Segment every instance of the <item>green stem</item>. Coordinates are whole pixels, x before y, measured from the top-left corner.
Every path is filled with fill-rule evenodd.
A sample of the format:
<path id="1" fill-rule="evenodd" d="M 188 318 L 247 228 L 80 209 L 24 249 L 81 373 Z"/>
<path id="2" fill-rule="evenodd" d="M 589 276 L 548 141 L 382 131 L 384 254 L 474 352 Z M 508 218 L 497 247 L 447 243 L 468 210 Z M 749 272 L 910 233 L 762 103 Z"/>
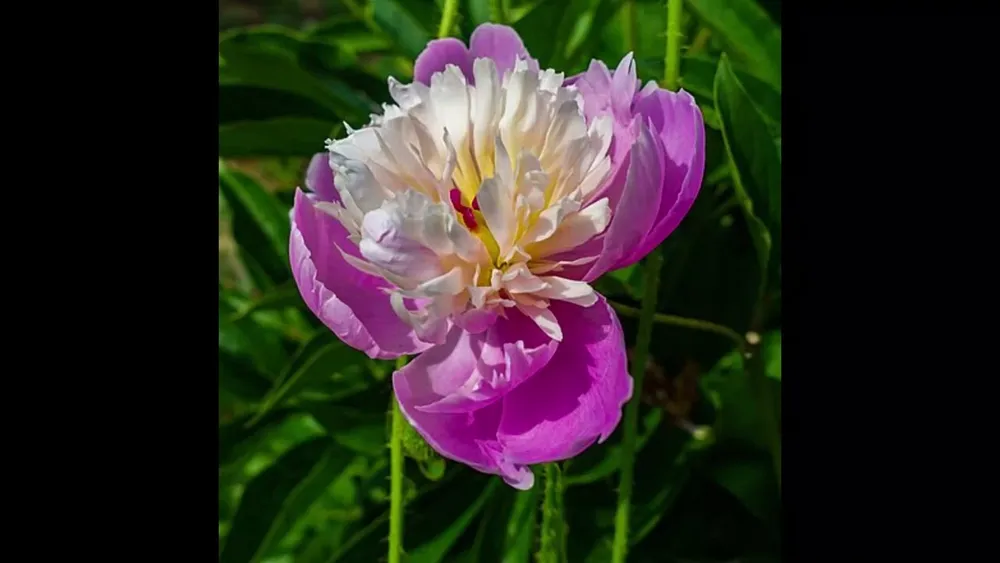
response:
<path id="1" fill-rule="evenodd" d="M 636 49 L 637 25 L 637 13 L 635 4 L 635 0 L 626 0 L 625 11 L 625 15 L 626 21 L 624 30 L 625 34 L 626 51 L 634 53 Z"/>
<path id="2" fill-rule="evenodd" d="M 667 0 L 667 9 L 666 47 L 665 56 L 665 72 L 663 84 L 664 88 L 673 91 L 677 91 L 679 84 L 680 50 L 680 42 L 682 37 L 681 26 L 683 0 Z"/>
<path id="3" fill-rule="evenodd" d="M 658 323 L 684 327 L 699 330 L 710 332 L 724 336 L 734 342 L 737 347 L 742 347 L 744 343 L 743 338 L 734 330 L 728 327 L 707 321 L 665 314 L 653 313 L 653 321 Z M 612 307 L 621 314 L 627 316 L 640 318 L 640 327 L 641 325 L 641 320 L 645 307 L 642 311 L 626 305 L 609 301 Z"/>
<path id="4" fill-rule="evenodd" d="M 631 367 L 633 382 L 633 394 L 625 409 L 623 435 L 621 447 L 621 475 L 615 523 L 615 529 L 612 558 L 613 563 L 624 563 L 627 556 L 629 527 L 630 503 L 633 485 L 633 473 L 639 405 L 655 314 L 660 269 L 662 265 L 662 255 L 660 249 L 656 248 L 650 254 L 645 265 L 644 294 L 639 320 L 637 343 Z"/>
<path id="5" fill-rule="evenodd" d="M 403 548 L 403 487 L 404 461 L 402 445 L 405 424 L 395 395 L 392 399 L 390 449 L 390 515 L 389 546 L 388 563 L 401 563 Z M 404 356 L 398 359 L 396 363 L 397 369 L 402 368 L 408 359 Z"/>
<path id="6" fill-rule="evenodd" d="M 537 563 L 565 563 L 566 559 L 567 536 L 565 526 L 565 520 L 563 508 L 563 486 L 562 471 L 557 463 L 549 463 L 544 466 L 544 496 L 542 506 L 542 516 L 540 536 L 540 547 L 536 557 Z"/>
<path id="7" fill-rule="evenodd" d="M 442 38 L 449 37 L 451 31 L 454 26 L 454 21 L 457 15 L 458 9 L 458 0 L 445 0 L 442 17 L 438 32 L 438 38 Z"/>

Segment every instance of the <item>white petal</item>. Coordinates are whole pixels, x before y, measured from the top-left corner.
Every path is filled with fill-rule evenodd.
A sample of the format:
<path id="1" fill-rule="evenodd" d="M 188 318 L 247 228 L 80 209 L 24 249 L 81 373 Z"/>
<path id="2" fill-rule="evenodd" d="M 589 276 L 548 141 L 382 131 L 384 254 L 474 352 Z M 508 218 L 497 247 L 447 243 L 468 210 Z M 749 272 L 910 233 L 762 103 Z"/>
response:
<path id="1" fill-rule="evenodd" d="M 598 299 L 596 293 L 588 283 L 552 276 L 538 278 L 546 283 L 547 287 L 539 291 L 534 292 L 535 295 L 549 299 L 556 299 L 569 302 L 584 307 L 589 307 L 595 304 Z"/>
<path id="2" fill-rule="evenodd" d="M 330 159 L 334 171 L 335 181 L 335 186 L 342 195 L 346 192 L 362 212 L 366 213 L 380 207 L 389 195 L 375 179 L 370 169 L 363 162 L 356 160 L 351 160 L 338 153 L 331 152 Z"/>
<path id="3" fill-rule="evenodd" d="M 507 195 L 506 191 L 497 179 L 490 178 L 483 181 L 478 193 L 477 198 L 481 212 L 488 228 L 493 235 L 498 245 L 501 255 L 505 254 L 513 243 L 517 230 L 517 224 L 512 206 L 513 202 Z"/>
<path id="4" fill-rule="evenodd" d="M 518 305 L 519 310 L 534 321 L 544 333 L 554 340 L 561 342 L 563 336 L 561 328 L 554 314 L 547 308 L 541 308 Z"/>
<path id="5" fill-rule="evenodd" d="M 529 246 L 526 250 L 534 257 L 541 257 L 548 256 L 573 249 L 588 241 L 592 238 L 604 232 L 610 222 L 611 212 L 607 198 L 603 198 L 581 211 L 570 215 L 560 222 L 554 233 L 549 237 L 540 240 Z"/>

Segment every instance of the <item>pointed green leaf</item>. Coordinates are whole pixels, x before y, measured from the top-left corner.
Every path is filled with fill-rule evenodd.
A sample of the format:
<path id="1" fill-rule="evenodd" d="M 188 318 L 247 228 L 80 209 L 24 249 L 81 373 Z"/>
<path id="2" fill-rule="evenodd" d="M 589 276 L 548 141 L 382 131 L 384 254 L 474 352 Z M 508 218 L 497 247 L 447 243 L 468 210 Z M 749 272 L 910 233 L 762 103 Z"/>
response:
<path id="1" fill-rule="evenodd" d="M 412 13 L 396 0 L 372 0 L 373 17 L 376 23 L 395 39 L 403 52 L 413 60 L 423 51 L 429 41 L 433 38 L 431 34 Z"/>
<path id="2" fill-rule="evenodd" d="M 781 346 L 782 334 L 780 330 L 775 331 L 771 331 L 763 335 L 760 349 L 764 360 L 766 374 L 770 377 L 779 381 L 782 379 L 781 370 Z"/>
<path id="3" fill-rule="evenodd" d="M 756 0 L 687 0 L 685 4 L 695 15 L 702 22 L 723 39 L 730 52 L 737 54 L 751 71 L 780 90 L 781 86 L 781 30 Z"/>
<path id="4" fill-rule="evenodd" d="M 288 244 L 290 233 L 290 220 L 288 211 L 274 195 L 268 192 L 254 180 L 241 172 L 222 169 L 219 174 L 219 187 L 232 213 L 233 236 L 239 248 L 241 255 L 251 255 L 276 285 L 290 278 L 290 267 L 288 261 Z"/>
<path id="5" fill-rule="evenodd" d="M 319 328 L 311 338 L 302 345 L 282 372 L 260 407 L 258 417 L 253 420 L 251 424 L 255 424 L 266 412 L 288 399 L 295 397 L 298 392 L 315 382 L 324 382 L 341 376 L 347 384 L 345 390 L 348 393 L 358 390 L 358 383 L 363 384 L 362 389 L 367 387 L 367 381 L 343 375 L 347 368 L 359 364 L 363 359 L 363 355 L 355 349 L 349 347 L 328 330 Z"/>
<path id="6" fill-rule="evenodd" d="M 777 148 L 765 123 L 752 100 L 734 73 L 725 53 L 720 59 L 714 86 L 716 105 L 722 124 L 723 139 L 727 153 L 732 164 L 731 173 L 736 191 L 745 213 L 761 267 L 761 296 L 769 283 L 778 281 L 774 273 L 780 262 L 781 208 L 781 162 Z"/>
<path id="7" fill-rule="evenodd" d="M 252 453 L 260 444 L 261 439 L 287 419 L 292 411 L 288 409 L 270 411 L 259 423 L 251 428 L 246 427 L 249 417 L 242 417 L 219 427 L 219 460 L 220 472 L 229 466 L 238 463 Z"/>
<path id="8" fill-rule="evenodd" d="M 739 458 L 726 458 L 715 460 L 709 469 L 712 478 L 742 502 L 747 509 L 757 518 L 768 523 L 775 522 L 780 508 L 778 504 L 779 495 L 771 461 L 767 456 L 743 456 Z"/>
<path id="9" fill-rule="evenodd" d="M 709 105 L 713 107 L 715 78 L 719 64 L 719 57 L 708 55 L 697 55 L 682 58 L 680 83 L 681 87 Z M 745 69 L 733 65 L 734 74 L 745 88 L 756 107 L 768 123 L 768 130 L 778 132 L 781 121 L 781 92 L 770 84 L 757 77 Z"/>
<path id="10" fill-rule="evenodd" d="M 329 138 L 331 131 L 340 124 L 340 120 L 294 117 L 278 117 L 273 119 L 230 122 L 219 126 L 219 155 L 224 158 L 300 157 L 309 157 L 324 150 L 324 140 Z"/>
<path id="11" fill-rule="evenodd" d="M 220 557 L 220 563 L 255 563 L 261 561 L 281 540 L 297 520 L 304 516 L 312 505 L 354 458 L 328 438 L 323 437 L 310 440 L 292 448 L 266 469 L 252 479 L 243 493 Z"/>
<path id="12" fill-rule="evenodd" d="M 230 322 L 239 322 L 256 312 L 280 310 L 288 308 L 298 308 L 304 305 L 301 295 L 296 284 L 289 282 L 267 290 L 259 297 L 249 302 L 241 308 L 230 318 Z"/>
<path id="13" fill-rule="evenodd" d="M 408 560 L 412 563 L 438 563 L 445 561 L 445 557 L 458 538 L 465 530 L 487 502 L 496 491 L 499 484 L 498 479 L 493 479 L 486 486 L 480 495 L 468 505 L 468 508 L 443 531 L 432 540 L 410 551 Z"/>

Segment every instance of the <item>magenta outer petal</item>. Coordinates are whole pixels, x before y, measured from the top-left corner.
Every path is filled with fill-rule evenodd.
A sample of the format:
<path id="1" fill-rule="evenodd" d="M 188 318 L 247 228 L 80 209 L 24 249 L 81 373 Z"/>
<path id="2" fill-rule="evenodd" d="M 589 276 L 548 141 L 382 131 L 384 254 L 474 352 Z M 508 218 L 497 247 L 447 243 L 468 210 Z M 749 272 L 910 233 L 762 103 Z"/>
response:
<path id="1" fill-rule="evenodd" d="M 619 320 L 602 296 L 596 305 L 586 308 L 554 300 L 551 307 L 562 327 L 564 338 L 551 361 L 533 377 L 505 396 L 498 436 L 506 460 L 520 464 L 537 464 L 567 459 L 580 453 L 596 441 L 603 441 L 615 430 L 621 418 L 623 406 L 632 396 L 632 380 L 628 373 L 624 337 Z"/>
<path id="2" fill-rule="evenodd" d="M 398 370 L 393 376 L 394 391 L 402 412 L 409 422 L 435 451 L 446 458 L 465 464 L 481 472 L 500 475 L 509 484 L 521 490 L 532 488 L 534 476 L 528 467 L 514 464 L 503 457 L 496 436 L 503 409 L 502 403 L 498 401 L 470 413 L 427 413 L 416 408 L 416 404 L 425 398 L 420 396 L 420 391 L 411 387 L 405 374 Z"/>
<path id="3" fill-rule="evenodd" d="M 432 74 L 445 70 L 446 65 L 451 64 L 458 66 L 470 83 L 473 79 L 472 66 L 472 59 L 469 52 L 464 43 L 454 38 L 444 38 L 430 41 L 427 46 L 416 59 L 414 66 L 414 80 L 429 86 Z"/>
<path id="4" fill-rule="evenodd" d="M 638 136 L 629 154 L 629 162 L 624 189 L 618 202 L 612 201 L 614 208 L 612 218 L 603 238 L 603 252 L 583 279 L 590 282 L 609 270 L 627 266 L 627 260 L 655 225 L 662 198 L 664 158 L 662 143 L 657 135 L 641 117 L 637 117 L 632 126 L 638 129 Z"/>
<path id="5" fill-rule="evenodd" d="M 297 189 L 292 214 L 292 225 L 289 250 L 292 273 L 303 299 L 311 311 L 344 342 L 373 358 L 389 359 L 408 354 L 415 354 L 428 349 L 431 345 L 418 340 L 411 329 L 392 311 L 388 295 L 380 290 L 385 281 L 359 271 L 345 261 L 337 247 L 353 254 L 357 253 L 355 245 L 349 241 L 346 230 L 335 219 L 316 209 L 306 194 Z"/>
<path id="6" fill-rule="evenodd" d="M 515 30 L 508 26 L 486 23 L 479 26 L 472 32 L 468 49 L 460 40 L 452 38 L 437 39 L 430 41 L 424 51 L 417 57 L 414 67 L 414 80 L 429 85 L 433 74 L 444 70 L 449 63 L 459 67 L 470 84 L 474 84 L 473 63 L 476 58 L 493 58 L 501 77 L 506 70 L 513 68 L 517 57 L 527 59 L 529 68 L 535 71 L 539 70 L 538 62 L 530 56 L 521 39 Z"/>
<path id="7" fill-rule="evenodd" d="M 521 39 L 516 31 L 512 27 L 496 24 L 484 23 L 477 27 L 473 32 L 470 38 L 470 51 L 473 60 L 477 58 L 490 58 L 494 60 L 499 74 L 502 76 L 504 72 L 513 68 L 518 57 L 528 60 L 528 66 L 531 70 L 538 71 L 539 67 L 537 60 L 531 58 Z"/>
<path id="8" fill-rule="evenodd" d="M 479 334 L 472 334 L 457 326 L 453 327 L 444 343 L 424 353 L 399 371 L 397 375 L 404 381 L 410 394 L 409 401 L 415 410 L 428 413 L 458 413 L 474 411 L 493 403 L 527 380 L 546 365 L 556 351 L 558 343 L 548 338 L 533 322 L 516 310 L 500 318 L 487 330 Z"/>
<path id="9" fill-rule="evenodd" d="M 306 175 L 306 185 L 309 190 L 317 196 L 320 201 L 341 203 L 339 194 L 335 188 L 333 172 L 329 162 L 329 152 L 323 152 L 314 155 L 308 167 Z"/>
<path id="10" fill-rule="evenodd" d="M 701 187 L 705 165 L 705 142 L 703 117 L 693 97 L 683 90 L 676 93 L 657 88 L 651 94 L 640 99 L 635 104 L 637 113 L 649 119 L 659 134 L 664 150 L 664 175 L 662 197 L 655 225 L 633 254 L 623 261 L 623 266 L 636 262 L 661 243 L 680 223 L 690 210 Z"/>

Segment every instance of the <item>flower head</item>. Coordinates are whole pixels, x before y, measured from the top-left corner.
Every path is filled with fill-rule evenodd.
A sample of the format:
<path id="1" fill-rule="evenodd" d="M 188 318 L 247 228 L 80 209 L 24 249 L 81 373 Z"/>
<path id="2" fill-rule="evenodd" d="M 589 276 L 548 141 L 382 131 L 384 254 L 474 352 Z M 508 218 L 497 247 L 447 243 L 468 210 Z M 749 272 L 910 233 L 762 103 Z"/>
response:
<path id="1" fill-rule="evenodd" d="M 700 186 L 704 165 L 702 117 L 689 94 L 663 91 L 651 83 L 640 91 L 630 54 L 613 73 L 598 61 L 582 74 L 568 79 L 553 70 L 540 70 L 512 28 L 484 23 L 473 33 L 469 47 L 454 39 L 432 41 L 415 63 L 415 82 L 405 85 L 389 78 L 390 104 L 366 126 L 327 144 L 328 153 L 314 157 L 306 182 L 312 193 L 296 192 L 290 254 L 296 281 L 309 308 L 344 341 L 377 359 L 422 354 L 392 377 L 396 395 L 407 419 L 440 454 L 483 471 L 498 474 L 515 487 L 529 488 L 534 480 L 528 465 L 569 458 L 614 431 L 632 391 L 621 328 L 608 304 L 589 284 L 604 272 L 638 261 L 668 235 L 688 211 Z"/>

